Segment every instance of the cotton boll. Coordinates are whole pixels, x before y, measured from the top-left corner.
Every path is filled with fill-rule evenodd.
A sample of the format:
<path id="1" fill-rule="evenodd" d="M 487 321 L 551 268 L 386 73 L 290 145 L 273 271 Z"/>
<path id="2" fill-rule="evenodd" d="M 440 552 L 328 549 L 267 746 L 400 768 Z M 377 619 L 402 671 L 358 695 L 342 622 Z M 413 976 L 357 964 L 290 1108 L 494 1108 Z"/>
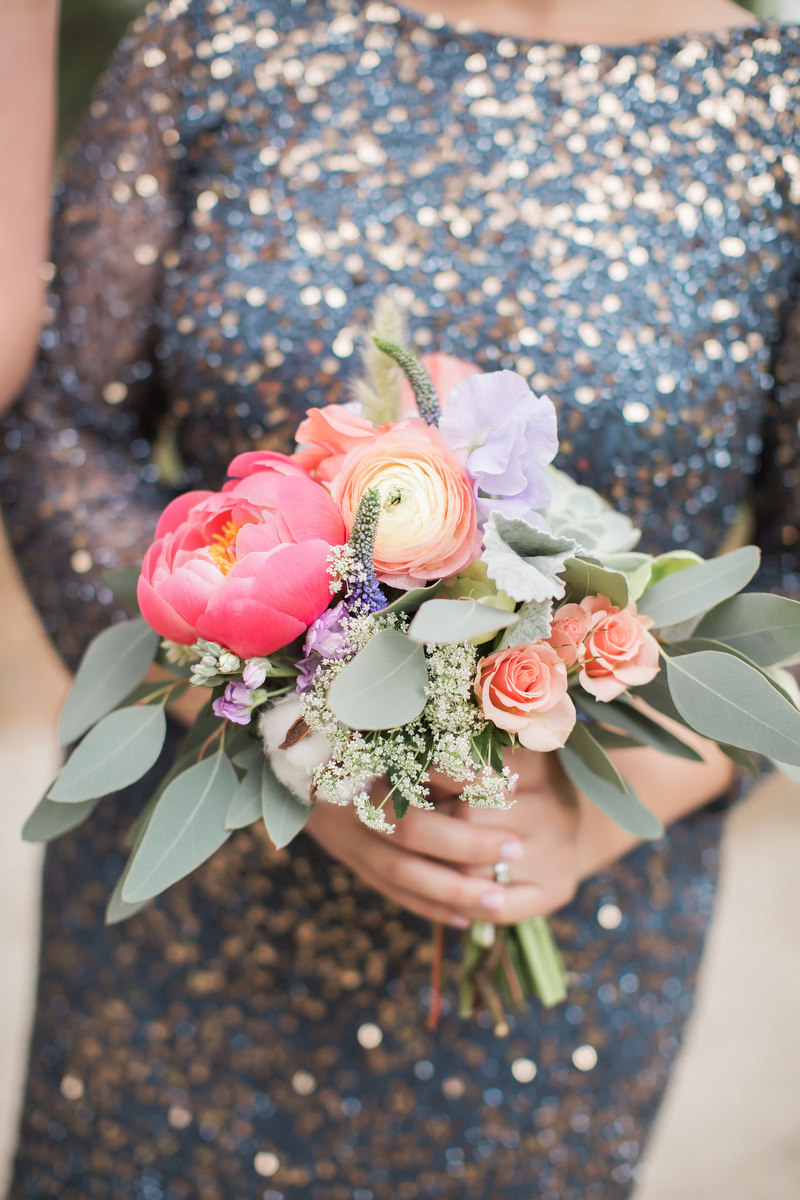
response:
<path id="1" fill-rule="evenodd" d="M 290 728 L 302 715 L 302 703 L 297 695 L 288 695 L 266 710 L 260 718 L 259 727 L 266 753 L 276 776 L 294 795 L 304 803 L 309 804 L 313 771 L 329 760 L 331 753 L 331 744 L 321 732 L 309 733 L 289 749 L 280 749 Z"/>

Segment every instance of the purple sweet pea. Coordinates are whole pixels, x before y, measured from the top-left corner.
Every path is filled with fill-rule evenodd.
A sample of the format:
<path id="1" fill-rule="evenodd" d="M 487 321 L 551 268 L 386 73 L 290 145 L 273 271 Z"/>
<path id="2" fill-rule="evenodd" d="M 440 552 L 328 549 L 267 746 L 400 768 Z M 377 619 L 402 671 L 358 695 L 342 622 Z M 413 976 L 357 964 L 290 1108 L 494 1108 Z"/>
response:
<path id="1" fill-rule="evenodd" d="M 243 669 L 243 681 L 246 687 L 253 689 L 260 688 L 266 679 L 267 673 L 266 669 L 259 665 L 258 660 L 250 660 Z"/>
<path id="2" fill-rule="evenodd" d="M 325 611 L 322 615 L 313 622 L 309 628 L 304 646 L 304 651 L 307 656 L 313 652 L 324 658 L 333 658 L 338 654 L 344 642 L 344 634 L 342 630 L 342 620 L 347 614 L 345 602 L 341 601 L 334 607 Z"/>
<path id="3" fill-rule="evenodd" d="M 223 695 L 214 700 L 212 707 L 214 712 L 218 717 L 225 718 L 237 724 L 248 724 L 251 719 L 252 709 L 264 698 L 262 693 L 261 697 L 242 683 L 236 682 L 229 682 Z"/>
<path id="4" fill-rule="evenodd" d="M 466 468 L 475 481 L 476 503 L 485 516 L 495 509 L 510 517 L 525 516 L 532 510 L 547 508 L 551 498 L 545 470 L 558 450 L 556 412 L 548 397 L 537 397 L 528 386 L 524 378 L 515 372 L 503 371 L 472 375 L 455 386 L 440 420 L 439 429 L 446 442 L 460 457 L 466 452 Z"/>

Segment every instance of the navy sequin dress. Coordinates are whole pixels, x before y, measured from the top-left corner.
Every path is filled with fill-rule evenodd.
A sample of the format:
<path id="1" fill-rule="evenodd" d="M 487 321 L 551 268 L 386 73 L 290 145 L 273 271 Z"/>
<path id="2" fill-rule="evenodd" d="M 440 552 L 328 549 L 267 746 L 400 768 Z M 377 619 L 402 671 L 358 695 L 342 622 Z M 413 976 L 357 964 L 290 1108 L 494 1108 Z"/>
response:
<path id="1" fill-rule="evenodd" d="M 53 285 L 40 359 L 24 398 L 6 420 L 1 485 L 12 538 L 47 627 L 70 662 L 116 611 L 101 571 L 140 558 L 171 486 L 218 487 L 231 456 L 254 446 L 285 451 L 304 408 L 342 399 L 357 361 L 357 335 L 378 294 L 391 286 L 408 309 L 415 344 L 521 372 L 559 406 L 562 466 L 607 495 L 643 528 L 643 549 L 716 551 L 754 491 L 766 586 L 795 588 L 798 376 L 789 313 L 798 267 L 800 32 L 780 24 L 617 49 L 522 43 L 418 18 L 384 1 L 156 0 L 124 40 L 57 191 Z M 277 854 L 257 827 L 237 833 L 207 865 L 122 926 L 103 927 L 103 905 L 122 866 L 124 832 L 146 793 L 143 786 L 101 806 L 87 824 L 52 847 L 47 861 L 42 975 L 14 1200 L 56 1196 L 69 1200 L 414 1200 L 617 1200 L 627 1194 L 686 1019 L 713 897 L 720 815 L 707 809 L 588 883 L 554 922 L 572 977 L 569 1005 L 520 1017 L 506 1040 L 449 1012 L 436 1037 L 423 1029 L 430 937 L 424 924 L 379 899 L 305 837 Z"/>

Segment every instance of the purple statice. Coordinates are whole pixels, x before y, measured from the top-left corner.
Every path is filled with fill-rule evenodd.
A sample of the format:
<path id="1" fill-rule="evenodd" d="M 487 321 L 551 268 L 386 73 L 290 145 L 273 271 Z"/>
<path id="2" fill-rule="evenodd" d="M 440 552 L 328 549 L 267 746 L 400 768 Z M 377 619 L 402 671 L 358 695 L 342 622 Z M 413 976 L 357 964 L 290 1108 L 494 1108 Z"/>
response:
<path id="1" fill-rule="evenodd" d="M 241 725 L 248 724 L 251 719 L 253 709 L 262 703 L 266 697 L 266 693 L 254 690 L 242 683 L 233 681 L 227 684 L 224 694 L 213 701 L 212 707 L 215 715 Z"/>
<path id="2" fill-rule="evenodd" d="M 503 371 L 472 375 L 455 386 L 440 420 L 439 429 L 446 442 L 462 459 L 466 452 L 466 468 L 475 482 L 476 503 L 485 516 L 495 509 L 510 517 L 522 517 L 549 506 L 550 492 L 546 469 L 558 450 L 556 413 L 551 400 L 533 393 L 523 377 L 516 372 Z"/>

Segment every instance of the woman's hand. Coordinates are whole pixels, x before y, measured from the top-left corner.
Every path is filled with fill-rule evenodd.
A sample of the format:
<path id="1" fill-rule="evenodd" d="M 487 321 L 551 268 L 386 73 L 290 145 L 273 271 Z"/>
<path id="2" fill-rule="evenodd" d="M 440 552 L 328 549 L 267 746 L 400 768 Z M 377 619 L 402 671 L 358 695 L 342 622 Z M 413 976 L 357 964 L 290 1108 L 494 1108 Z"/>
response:
<path id="1" fill-rule="evenodd" d="M 361 823 L 353 809 L 318 802 L 306 828 L 323 847 L 383 895 L 425 918 L 463 928 L 476 919 L 508 924 L 554 911 L 570 901 L 581 881 L 636 847 L 637 839 L 618 826 L 570 786 L 555 755 L 518 750 L 506 760 L 520 779 L 514 791 L 515 804 L 506 810 L 471 809 L 455 796 L 456 785 L 438 775 L 430 788 L 437 812 L 410 809 L 391 835 L 376 833 Z M 720 795 L 730 785 L 734 767 L 715 745 L 647 710 L 705 757 L 703 764 L 670 757 L 648 748 L 621 750 L 610 755 L 637 795 L 666 825 Z M 501 860 L 511 864 L 511 883 L 502 887 L 494 881 L 494 864 Z M 382 780 L 373 789 L 373 802 L 379 802 L 387 787 Z"/>

